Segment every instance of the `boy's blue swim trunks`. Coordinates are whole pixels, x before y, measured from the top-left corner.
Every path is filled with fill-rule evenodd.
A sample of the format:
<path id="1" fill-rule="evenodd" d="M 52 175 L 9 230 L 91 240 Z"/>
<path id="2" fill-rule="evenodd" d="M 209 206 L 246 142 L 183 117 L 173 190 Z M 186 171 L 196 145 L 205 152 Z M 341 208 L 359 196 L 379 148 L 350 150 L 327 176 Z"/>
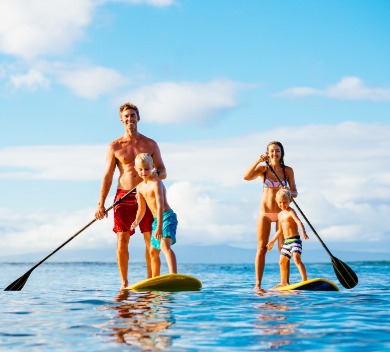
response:
<path id="1" fill-rule="evenodd" d="M 163 238 L 170 237 L 172 241 L 172 245 L 176 243 L 176 231 L 178 223 L 176 215 L 172 209 L 169 209 L 163 213 L 163 223 L 162 232 Z M 160 241 L 155 238 L 154 235 L 157 225 L 157 218 L 154 218 L 153 224 L 152 225 L 152 229 L 151 244 L 155 249 L 160 250 L 161 250 Z"/>

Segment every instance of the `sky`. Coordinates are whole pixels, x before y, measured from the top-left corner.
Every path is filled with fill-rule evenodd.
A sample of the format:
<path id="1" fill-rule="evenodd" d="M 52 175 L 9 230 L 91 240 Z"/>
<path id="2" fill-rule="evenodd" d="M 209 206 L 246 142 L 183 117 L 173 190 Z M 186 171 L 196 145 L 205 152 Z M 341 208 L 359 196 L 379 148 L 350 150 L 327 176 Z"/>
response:
<path id="1" fill-rule="evenodd" d="M 166 181 L 169 202 L 179 217 L 178 243 L 185 246 L 229 246 L 235 248 L 257 248 L 255 228 L 262 191 L 262 180 L 244 181 L 243 174 L 273 140 L 282 141 L 286 151 L 285 162 L 294 169 L 299 195 L 296 201 L 321 238 L 332 251 L 376 252 L 383 257 L 388 251 L 390 196 L 390 39 L 390 1 L 336 0 L 321 1 L 245 0 L 78 0 L 69 5 L 68 0 L 0 0 L 0 257 L 38 252 L 50 252 L 93 219 L 104 169 L 107 145 L 125 132 L 118 116 L 118 106 L 130 100 L 140 109 L 139 131 L 159 143 L 168 174 Z M 84 249 L 115 248 L 111 212 L 109 218 L 95 223 L 68 244 L 67 248 Z M 317 250 L 323 247 L 306 224 L 310 240 L 304 243 L 304 249 Z M 137 231 L 129 246 L 142 246 L 142 239 Z M 116 186 L 115 180 L 106 205 L 112 204 Z"/>

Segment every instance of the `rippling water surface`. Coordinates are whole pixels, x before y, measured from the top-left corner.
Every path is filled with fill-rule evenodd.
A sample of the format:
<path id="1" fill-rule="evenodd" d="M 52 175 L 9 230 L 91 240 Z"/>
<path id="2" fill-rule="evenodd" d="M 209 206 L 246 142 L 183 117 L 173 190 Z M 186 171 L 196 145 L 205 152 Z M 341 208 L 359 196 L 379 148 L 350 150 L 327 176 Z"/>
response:
<path id="1" fill-rule="evenodd" d="M 258 294 L 253 289 L 253 265 L 209 265 L 203 264 L 179 265 L 180 271 L 197 277 L 203 282 L 203 290 L 196 292 L 180 292 L 170 293 L 156 292 L 144 293 L 120 292 L 116 263 L 52 263 L 43 264 L 33 272 L 23 290 L 19 292 L 0 291 L 0 350 L 27 351 L 140 351 L 255 351 L 271 349 L 285 351 L 390 351 L 389 307 L 390 262 L 370 262 L 348 263 L 358 275 L 360 284 L 351 290 L 346 290 L 337 282 L 331 264 L 306 264 L 309 277 L 323 277 L 334 281 L 340 288 L 340 292 L 320 292 L 298 291 L 282 292 L 266 291 Z M 10 264 L 2 263 L 0 283 L 3 289 L 29 269 L 33 264 Z M 278 282 L 279 273 L 277 264 L 269 264 L 266 269 L 264 287 L 271 287 Z M 130 264 L 130 280 L 134 282 L 144 279 L 144 264 Z M 298 274 L 294 267 L 291 281 L 298 282 Z"/>

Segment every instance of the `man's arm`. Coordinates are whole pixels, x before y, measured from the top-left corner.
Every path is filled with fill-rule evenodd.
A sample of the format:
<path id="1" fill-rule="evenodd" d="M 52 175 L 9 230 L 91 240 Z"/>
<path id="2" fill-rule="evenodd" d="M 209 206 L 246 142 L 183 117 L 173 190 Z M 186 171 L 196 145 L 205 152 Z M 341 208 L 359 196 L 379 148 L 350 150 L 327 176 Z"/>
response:
<path id="1" fill-rule="evenodd" d="M 106 159 L 106 168 L 104 173 L 100 191 L 100 196 L 98 202 L 98 207 L 95 213 L 95 218 L 99 220 L 106 216 L 105 211 L 105 203 L 106 199 L 111 187 L 114 173 L 116 165 L 116 161 L 113 148 L 110 144 L 107 152 Z"/>
<path id="2" fill-rule="evenodd" d="M 157 223 L 156 230 L 154 234 L 155 238 L 159 240 L 161 240 L 162 236 L 163 218 L 164 208 L 164 187 L 161 180 L 157 180 L 154 192 L 155 194 L 156 213 Z"/>
<path id="3" fill-rule="evenodd" d="M 152 154 L 153 162 L 154 162 L 154 166 L 156 170 L 156 173 L 160 180 L 161 179 L 165 179 L 167 176 L 166 168 L 162 159 L 161 153 L 157 143 L 155 142 L 154 141 L 155 145 L 154 150 Z"/>

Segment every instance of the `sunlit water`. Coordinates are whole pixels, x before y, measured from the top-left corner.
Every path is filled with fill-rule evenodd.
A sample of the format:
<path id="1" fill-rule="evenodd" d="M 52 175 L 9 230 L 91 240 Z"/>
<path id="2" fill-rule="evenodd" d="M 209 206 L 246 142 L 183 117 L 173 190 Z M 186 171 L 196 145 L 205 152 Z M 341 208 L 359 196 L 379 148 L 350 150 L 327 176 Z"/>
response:
<path id="1" fill-rule="evenodd" d="M 360 284 L 351 290 L 346 290 L 338 283 L 331 264 L 306 264 L 309 277 L 326 277 L 340 286 L 340 292 L 321 292 L 297 291 L 284 293 L 271 291 L 257 293 L 252 289 L 254 273 L 252 265 L 209 265 L 203 264 L 179 265 L 180 272 L 198 277 L 203 283 L 203 289 L 197 292 L 153 293 L 122 293 L 118 290 L 119 284 L 117 269 L 115 263 L 48 263 L 41 264 L 33 273 L 21 292 L 0 291 L 0 351 L 154 351 L 158 350 L 175 351 L 257 351 L 262 350 L 301 351 L 390 351 L 389 307 L 390 262 L 374 262 L 348 263 L 358 275 Z M 2 289 L 31 268 L 33 264 L 6 264 L 2 263 L 0 282 Z M 270 288 L 278 282 L 279 271 L 277 264 L 267 264 L 263 288 Z M 144 264 L 130 264 L 130 278 L 133 283 L 144 278 Z M 292 282 L 298 281 L 297 268 L 292 268 Z"/>

